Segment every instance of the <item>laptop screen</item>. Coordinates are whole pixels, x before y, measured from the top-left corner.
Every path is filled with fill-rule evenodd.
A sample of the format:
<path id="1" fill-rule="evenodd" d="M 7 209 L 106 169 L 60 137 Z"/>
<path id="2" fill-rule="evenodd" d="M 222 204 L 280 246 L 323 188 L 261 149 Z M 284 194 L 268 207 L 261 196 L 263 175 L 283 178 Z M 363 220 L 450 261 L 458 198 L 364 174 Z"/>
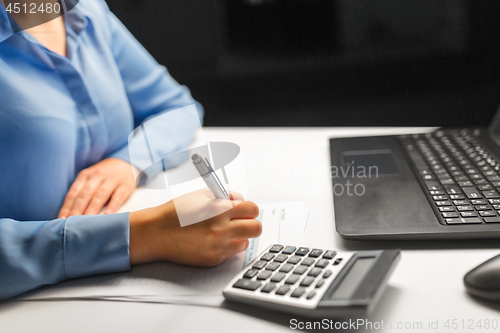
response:
<path id="1" fill-rule="evenodd" d="M 490 137 L 498 144 L 500 145 L 500 106 L 499 108 L 495 114 L 489 125 L 488 129 Z"/>

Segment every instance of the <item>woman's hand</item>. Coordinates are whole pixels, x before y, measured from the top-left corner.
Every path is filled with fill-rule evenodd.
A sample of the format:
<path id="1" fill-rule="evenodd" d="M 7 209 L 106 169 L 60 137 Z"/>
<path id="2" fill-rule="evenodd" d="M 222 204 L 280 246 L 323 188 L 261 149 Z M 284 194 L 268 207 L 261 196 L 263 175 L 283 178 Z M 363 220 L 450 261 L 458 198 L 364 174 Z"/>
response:
<path id="1" fill-rule="evenodd" d="M 136 187 L 131 164 L 116 158 L 108 158 L 88 168 L 81 171 L 67 193 L 64 203 L 59 213 L 58 218 L 63 218 L 75 215 L 87 215 L 98 214 L 107 202 L 108 204 L 104 214 L 116 213 L 121 206 L 130 196 Z"/>
<path id="2" fill-rule="evenodd" d="M 168 202 L 161 206 L 130 213 L 130 244 L 129 248 L 131 264 L 136 264 L 160 260 L 164 260 L 187 265 L 204 266 L 214 266 L 224 261 L 234 254 L 246 250 L 249 244 L 248 239 L 260 236 L 262 229 L 261 223 L 255 219 L 259 213 L 258 207 L 253 202 L 245 201 L 238 193 L 232 193 L 232 200 L 213 199 L 213 195 L 206 189 L 184 195 Z M 179 222 L 177 210 L 182 210 L 181 214 L 187 214 L 186 209 L 191 209 L 193 214 L 202 217 L 207 209 L 212 213 L 220 212 L 220 214 L 189 226 L 181 227 Z M 204 211 L 200 214 L 200 209 Z"/>

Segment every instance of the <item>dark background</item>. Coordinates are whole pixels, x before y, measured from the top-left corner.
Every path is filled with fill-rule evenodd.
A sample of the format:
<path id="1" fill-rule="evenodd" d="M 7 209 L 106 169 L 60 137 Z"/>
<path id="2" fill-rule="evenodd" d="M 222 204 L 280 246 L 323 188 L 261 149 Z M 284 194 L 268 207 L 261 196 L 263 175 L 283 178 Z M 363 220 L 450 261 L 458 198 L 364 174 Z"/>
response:
<path id="1" fill-rule="evenodd" d="M 500 102 L 500 1 L 494 0 L 266 0 L 108 0 L 109 7 L 159 62 L 167 67 L 174 78 L 191 89 L 193 95 L 206 109 L 205 126 L 480 126 L 486 126 Z"/>

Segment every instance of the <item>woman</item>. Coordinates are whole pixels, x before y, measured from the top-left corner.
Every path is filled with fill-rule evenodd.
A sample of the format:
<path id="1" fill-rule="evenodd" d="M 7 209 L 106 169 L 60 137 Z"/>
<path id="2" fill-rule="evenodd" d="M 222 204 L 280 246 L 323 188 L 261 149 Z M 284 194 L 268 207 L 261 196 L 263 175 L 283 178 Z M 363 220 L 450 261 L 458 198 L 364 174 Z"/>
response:
<path id="1" fill-rule="evenodd" d="M 204 266 L 215 265 L 248 247 L 248 240 L 261 234 L 261 225 L 256 219 L 259 210 L 252 202 L 242 202 L 231 209 L 231 202 L 212 200 L 207 192 L 198 192 L 181 198 L 194 210 L 213 205 L 223 213 L 200 223 L 181 228 L 172 202 L 153 208 L 131 213 L 114 214 L 136 188 L 132 168 L 138 168 L 149 180 L 159 169 L 143 167 L 139 159 L 138 165 L 131 165 L 128 148 L 128 138 L 132 130 L 150 117 L 194 104 L 201 119 L 203 111 L 186 88 L 174 81 L 163 67 L 159 66 L 100 0 L 82 0 L 64 16 L 34 27 L 28 13 L 17 14 L 15 23 L 6 10 L 6 2 L 0 0 L 0 184 L 0 299 L 8 298 L 43 285 L 56 283 L 65 279 L 112 272 L 130 270 L 130 265 L 159 260 L 167 260 L 179 263 Z M 171 122 L 155 123 L 156 129 L 168 134 L 173 140 L 155 153 L 165 156 L 187 148 L 196 129 L 195 122 L 181 115 Z M 92 215 L 98 213 L 106 204 L 105 215 Z M 19 27 L 33 27 L 20 32 Z"/>

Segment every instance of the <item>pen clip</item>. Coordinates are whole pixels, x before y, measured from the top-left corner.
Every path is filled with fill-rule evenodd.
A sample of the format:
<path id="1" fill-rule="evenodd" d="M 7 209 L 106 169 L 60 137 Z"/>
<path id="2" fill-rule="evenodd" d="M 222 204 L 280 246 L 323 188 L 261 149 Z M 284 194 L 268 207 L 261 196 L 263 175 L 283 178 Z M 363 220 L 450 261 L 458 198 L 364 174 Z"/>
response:
<path id="1" fill-rule="evenodd" d="M 211 173 L 213 173 L 214 176 L 219 186 L 223 192 L 227 199 L 229 199 L 229 197 L 228 193 L 220 180 L 217 175 L 215 171 L 214 171 L 207 158 L 205 158 L 205 162 L 207 166 Z"/>

